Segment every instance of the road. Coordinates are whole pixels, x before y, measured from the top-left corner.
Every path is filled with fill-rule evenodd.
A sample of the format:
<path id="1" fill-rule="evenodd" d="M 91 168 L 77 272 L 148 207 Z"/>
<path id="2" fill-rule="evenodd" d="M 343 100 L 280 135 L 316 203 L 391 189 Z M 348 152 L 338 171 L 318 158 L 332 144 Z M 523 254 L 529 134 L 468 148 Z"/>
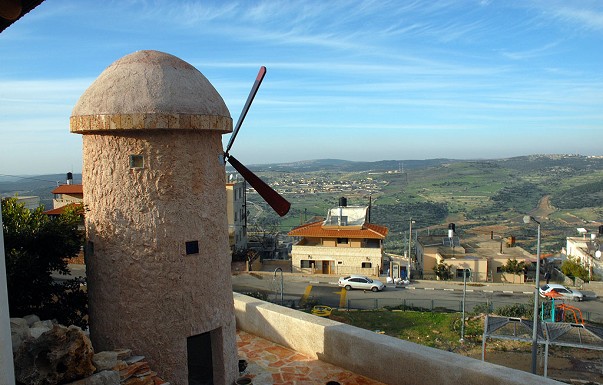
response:
<path id="1" fill-rule="evenodd" d="M 284 274 L 283 299 L 287 304 L 296 303 L 306 300 L 328 306 L 340 308 L 368 309 L 379 308 L 386 306 L 396 307 L 402 305 L 409 307 L 428 309 L 446 309 L 460 311 L 462 304 L 463 288 L 462 284 L 452 283 L 445 285 L 433 283 L 431 286 L 428 281 L 424 281 L 404 287 L 396 287 L 389 285 L 384 291 L 376 293 L 369 291 L 358 290 L 346 291 L 336 285 L 336 277 L 329 278 L 297 277 L 292 275 Z M 508 286 L 467 286 L 466 299 L 466 311 L 472 310 L 475 305 L 485 306 L 488 302 L 494 309 L 504 306 L 508 306 L 520 303 L 525 304 L 532 304 L 533 290 L 529 285 L 510 285 Z M 269 274 L 241 274 L 233 276 L 233 290 L 246 293 L 261 292 L 266 293 L 268 300 L 279 303 L 280 299 L 280 275 L 276 276 Z M 570 305 L 577 307 L 582 311 L 584 318 L 603 323 L 603 301 L 599 298 L 590 298 L 583 302 L 571 302 Z"/>

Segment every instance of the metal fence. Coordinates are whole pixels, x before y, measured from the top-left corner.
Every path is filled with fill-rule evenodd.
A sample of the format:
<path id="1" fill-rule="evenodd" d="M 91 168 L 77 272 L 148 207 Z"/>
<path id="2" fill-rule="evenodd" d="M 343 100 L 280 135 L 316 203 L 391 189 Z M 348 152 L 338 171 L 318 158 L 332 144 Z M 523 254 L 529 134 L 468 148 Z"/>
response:
<path id="1" fill-rule="evenodd" d="M 355 309 L 358 310 L 372 310 L 388 308 L 393 309 L 399 309 L 405 311 L 451 312 L 461 312 L 463 301 L 454 299 L 406 299 L 384 298 L 374 298 L 370 299 L 348 299 L 345 307 L 349 310 Z M 517 302 L 509 301 L 468 301 L 465 301 L 465 311 L 469 313 L 475 312 L 493 314 L 496 310 L 506 306 L 510 306 L 517 305 Z M 594 312 L 582 311 L 582 318 L 587 322 L 603 323 L 603 314 Z"/>

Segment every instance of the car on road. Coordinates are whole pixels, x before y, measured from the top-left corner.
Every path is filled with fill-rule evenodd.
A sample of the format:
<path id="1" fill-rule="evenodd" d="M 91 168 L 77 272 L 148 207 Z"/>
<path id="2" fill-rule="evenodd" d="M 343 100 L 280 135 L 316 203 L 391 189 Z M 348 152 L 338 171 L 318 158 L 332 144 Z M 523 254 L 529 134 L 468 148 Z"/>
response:
<path id="1" fill-rule="evenodd" d="M 547 284 L 539 288 L 539 292 L 541 297 L 546 298 L 546 297 L 553 298 L 558 298 L 572 300 L 582 301 L 584 298 L 584 294 L 577 290 L 572 290 L 560 284 Z"/>
<path id="2" fill-rule="evenodd" d="M 365 276 L 357 275 L 352 275 L 348 276 L 339 278 L 338 282 L 338 286 L 346 289 L 347 290 L 357 289 L 370 290 L 374 292 L 380 291 L 384 289 L 385 285 L 380 281 L 369 278 Z"/>

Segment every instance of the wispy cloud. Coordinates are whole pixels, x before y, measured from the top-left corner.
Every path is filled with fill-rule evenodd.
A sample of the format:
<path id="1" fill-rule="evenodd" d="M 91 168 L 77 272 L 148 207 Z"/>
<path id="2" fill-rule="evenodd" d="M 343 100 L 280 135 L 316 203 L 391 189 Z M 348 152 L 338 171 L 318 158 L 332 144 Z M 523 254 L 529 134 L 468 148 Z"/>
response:
<path id="1" fill-rule="evenodd" d="M 589 5 L 595 5 L 600 8 L 596 9 L 581 7 L 582 3 L 574 3 L 575 7 L 570 7 L 564 2 L 562 6 L 552 7 L 547 11 L 550 13 L 557 19 L 567 23 L 576 28 L 591 31 L 595 31 L 601 33 L 603 32 L 603 3 L 599 2 L 585 2 Z"/>

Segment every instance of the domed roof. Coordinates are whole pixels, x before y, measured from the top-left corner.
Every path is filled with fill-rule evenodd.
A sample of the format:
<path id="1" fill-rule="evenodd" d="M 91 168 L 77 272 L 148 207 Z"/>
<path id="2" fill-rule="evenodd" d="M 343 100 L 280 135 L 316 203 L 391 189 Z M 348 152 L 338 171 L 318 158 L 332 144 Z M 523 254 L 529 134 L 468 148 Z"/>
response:
<path id="1" fill-rule="evenodd" d="M 88 89 L 83 93 L 73 109 L 70 124 L 71 132 L 84 133 L 91 131 L 142 129 L 186 129 L 215 130 L 225 132 L 232 132 L 232 118 L 222 98 L 203 74 L 190 64 L 172 55 L 157 51 L 144 50 L 130 54 L 116 61 L 104 70 Z"/>

